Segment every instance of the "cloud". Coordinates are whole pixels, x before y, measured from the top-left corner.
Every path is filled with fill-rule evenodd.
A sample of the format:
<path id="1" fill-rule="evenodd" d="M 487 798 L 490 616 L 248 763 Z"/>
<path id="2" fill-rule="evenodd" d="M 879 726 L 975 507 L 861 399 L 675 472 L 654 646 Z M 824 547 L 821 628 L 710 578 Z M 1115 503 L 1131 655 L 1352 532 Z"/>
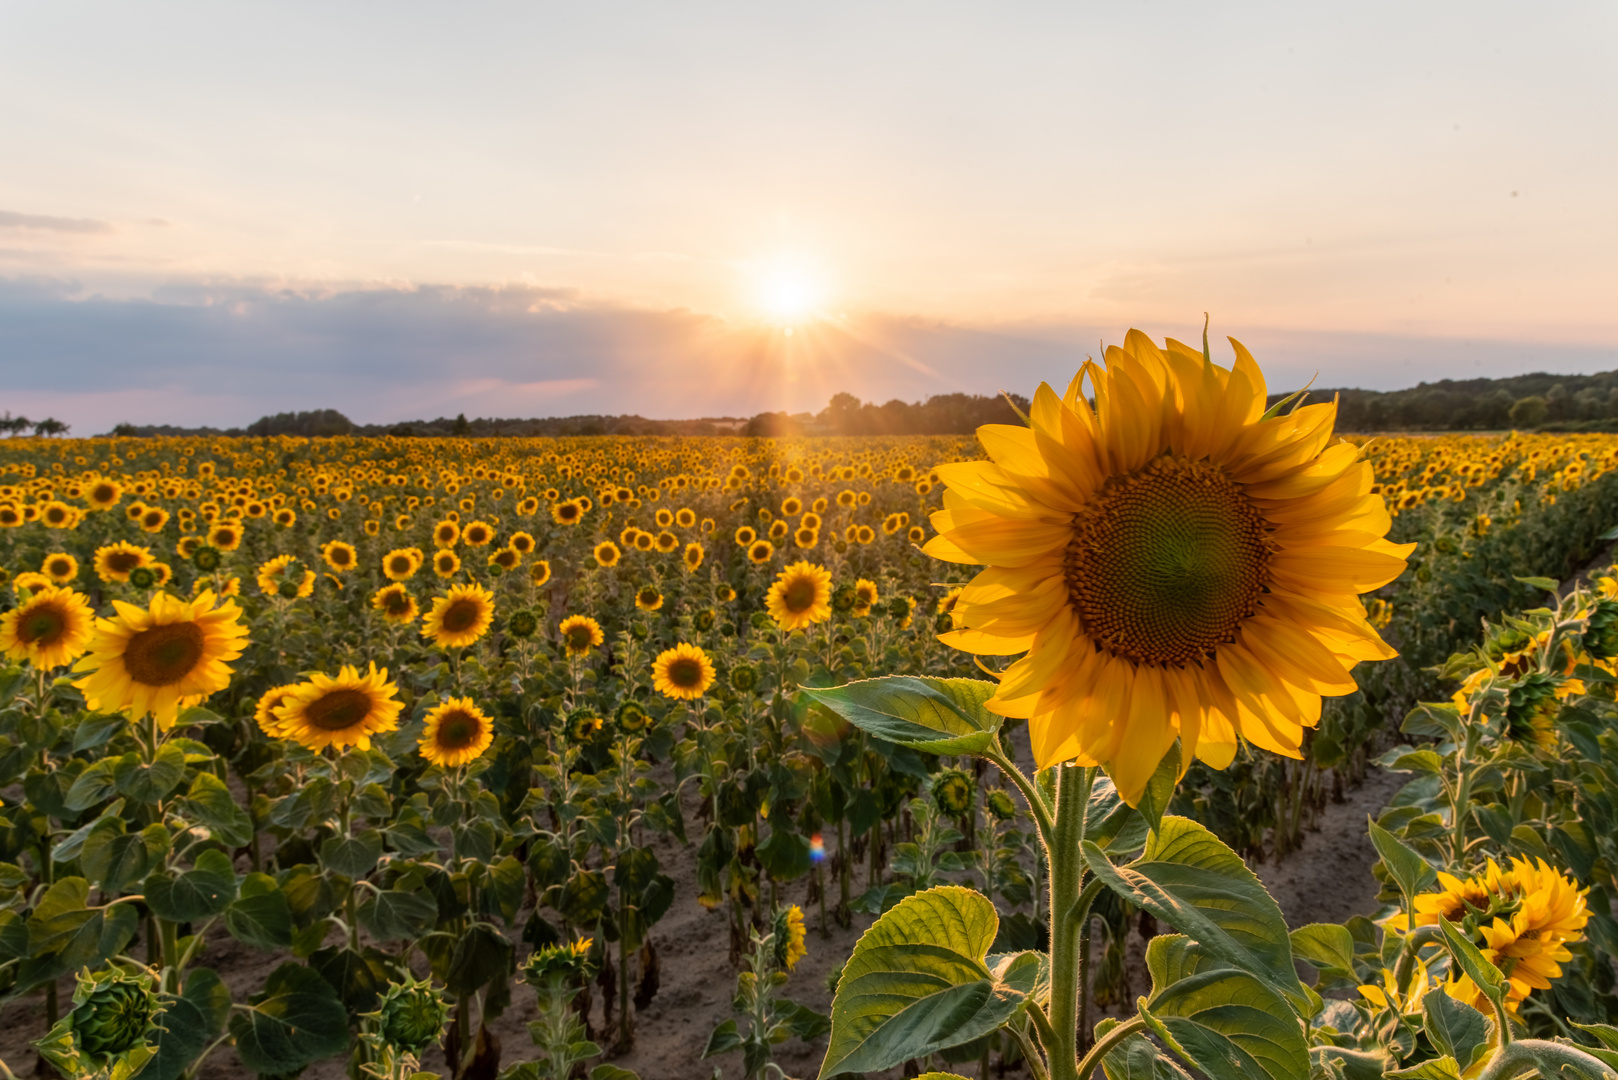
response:
<path id="1" fill-rule="evenodd" d="M 651 310 L 593 302 L 573 290 L 526 286 L 297 287 L 240 281 L 176 283 L 137 300 L 88 295 L 75 282 L 34 277 L 0 281 L 0 409 L 59 417 L 81 433 L 104 431 L 120 421 L 230 427 L 282 410 L 337 408 L 359 422 L 389 422 L 456 414 L 504 417 L 635 413 L 651 417 L 749 416 L 763 410 L 817 410 L 841 390 L 877 402 L 952 392 L 1029 394 L 1042 379 L 1062 388 L 1086 356 L 1100 357 L 1099 338 L 1118 343 L 1127 327 L 1069 324 L 976 326 L 877 314 L 810 324 L 788 338 L 777 329 L 728 321 L 689 310 Z M 1585 372 L 1618 367 L 1618 351 L 1606 347 L 1279 330 L 1258 327 L 1238 329 L 1277 389 L 1297 388 L 1319 373 L 1318 386 L 1403 387 L 1422 380 L 1495 376 L 1534 370 Z M 1143 327 L 1153 334 L 1197 342 L 1201 325 Z"/>
<path id="2" fill-rule="evenodd" d="M 0 228 L 6 228 L 82 234 L 110 233 L 115 231 L 112 223 L 95 219 L 85 219 L 29 214 L 0 210 Z"/>

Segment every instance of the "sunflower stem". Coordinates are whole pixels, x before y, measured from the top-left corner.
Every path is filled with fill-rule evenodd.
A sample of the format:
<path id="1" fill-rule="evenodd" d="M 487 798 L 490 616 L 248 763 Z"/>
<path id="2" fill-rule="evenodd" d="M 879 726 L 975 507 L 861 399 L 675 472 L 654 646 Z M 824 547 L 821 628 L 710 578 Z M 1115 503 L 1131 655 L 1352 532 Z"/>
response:
<path id="1" fill-rule="evenodd" d="M 1053 840 L 1047 849 L 1050 880 L 1051 998 L 1049 1008 L 1049 1031 L 1045 1035 L 1051 1080 L 1078 1080 L 1077 1030 L 1080 962 L 1079 943 L 1085 865 L 1082 854 L 1086 810 L 1094 778 L 1095 768 L 1064 765 L 1057 768 L 1057 793 Z"/>

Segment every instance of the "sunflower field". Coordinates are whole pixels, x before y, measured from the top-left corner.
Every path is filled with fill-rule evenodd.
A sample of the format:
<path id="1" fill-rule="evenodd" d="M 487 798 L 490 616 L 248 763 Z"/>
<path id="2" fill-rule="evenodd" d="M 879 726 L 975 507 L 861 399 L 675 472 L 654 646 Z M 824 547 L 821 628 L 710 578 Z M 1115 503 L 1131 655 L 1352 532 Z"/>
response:
<path id="1" fill-rule="evenodd" d="M 986 426 L 976 438 L 7 439 L 0 450 L 0 1003 L 44 1014 L 8 1075 L 42 1066 L 71 1077 L 293 1076 L 634 1077 L 619 1065 L 660 985 L 660 921 L 686 909 L 722 928 L 735 1014 L 706 1034 L 706 1056 L 651 1075 L 780 1077 L 783 1042 L 824 1047 L 823 1077 L 956 1068 L 1057 1080 L 1135 1076 L 1511 1078 L 1534 1069 L 1596 1077 L 1618 1060 L 1614 843 L 1618 592 L 1613 576 L 1545 604 L 1546 592 L 1594 556 L 1618 513 L 1618 436 L 1333 438 L 1329 404 L 1268 403 L 1257 366 L 1132 336 L 1063 396 L 1042 387 L 1025 426 Z M 1386 907 L 1378 918 L 1290 929 L 1239 854 L 1285 854 L 1341 786 L 1378 764 L 1413 776 L 1371 828 Z M 818 930 L 864 927 L 823 1014 L 794 974 Z M 1154 989 L 1133 1008 L 1116 992 L 1126 963 L 1144 964 Z M 213 959 L 245 949 L 270 961 L 247 986 Z M 528 1018 L 528 1046 L 498 1045 L 492 1024 L 509 1011 Z M 1159 929 L 1140 958 L 1126 944 L 1148 916 Z M 665 863 L 673 847 L 694 853 L 689 874 Z"/>

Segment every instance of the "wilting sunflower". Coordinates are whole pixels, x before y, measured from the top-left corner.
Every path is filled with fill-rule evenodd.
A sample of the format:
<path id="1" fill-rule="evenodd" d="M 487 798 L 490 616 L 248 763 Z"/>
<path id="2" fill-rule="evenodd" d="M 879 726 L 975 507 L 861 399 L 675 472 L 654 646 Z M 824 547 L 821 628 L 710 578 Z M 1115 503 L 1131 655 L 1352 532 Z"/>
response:
<path id="1" fill-rule="evenodd" d="M 470 697 L 448 699 L 428 712 L 425 717 L 426 727 L 419 745 L 421 756 L 430 763 L 446 768 L 456 767 L 476 760 L 493 742 L 493 725 L 491 719 L 477 707 Z"/>
<path id="2" fill-rule="evenodd" d="M 831 618 L 831 574 L 826 568 L 803 561 L 784 567 L 766 594 L 766 609 L 780 628 L 790 631 L 806 627 Z"/>
<path id="3" fill-rule="evenodd" d="M 713 684 L 715 676 L 714 666 L 704 651 L 695 645 L 681 643 L 658 654 L 653 666 L 653 688 L 668 697 L 680 700 L 693 700 L 702 696 Z"/>
<path id="4" fill-rule="evenodd" d="M 258 568 L 256 577 L 259 588 L 266 595 L 301 599 L 312 595 L 316 578 L 314 571 L 304 566 L 291 555 L 282 555 L 267 561 Z"/>
<path id="5" fill-rule="evenodd" d="M 381 588 L 374 593 L 371 602 L 372 608 L 379 612 L 387 623 L 399 625 L 407 625 L 413 621 L 419 612 L 418 604 L 403 583 L 395 582 Z"/>
<path id="6" fill-rule="evenodd" d="M 95 571 L 103 582 L 127 582 L 131 571 L 139 567 L 148 566 L 155 560 L 149 549 L 119 541 L 97 549 L 93 562 Z"/>
<path id="7" fill-rule="evenodd" d="M 686 545 L 682 557 L 683 564 L 688 571 L 693 573 L 697 571 L 702 564 L 705 552 L 701 544 L 697 542 L 691 542 Z"/>
<path id="8" fill-rule="evenodd" d="M 40 570 L 55 584 L 65 584 L 73 580 L 78 576 L 79 566 L 75 557 L 65 553 L 55 553 L 45 557 Z"/>
<path id="9" fill-rule="evenodd" d="M 407 580 L 418 571 L 423 561 L 423 553 L 417 548 L 392 549 L 384 558 L 382 564 L 384 574 L 390 581 L 399 582 Z"/>
<path id="10" fill-rule="evenodd" d="M 255 706 L 254 719 L 262 731 L 267 735 L 273 737 L 282 737 L 281 721 L 274 711 L 286 702 L 291 693 L 298 688 L 298 684 L 284 684 L 270 689 L 260 696 Z"/>
<path id="11" fill-rule="evenodd" d="M 545 560 L 540 560 L 530 564 L 530 583 L 536 587 L 545 585 L 550 579 L 552 572 L 549 562 Z"/>
<path id="12" fill-rule="evenodd" d="M 492 623 L 494 612 L 494 594 L 476 583 L 452 587 L 446 595 L 434 599 L 431 608 L 423 619 L 422 637 L 430 637 L 439 648 L 458 648 L 474 643 L 486 633 Z"/>
<path id="13" fill-rule="evenodd" d="M 1352 693 L 1354 664 L 1395 655 L 1368 623 L 1359 596 L 1398 577 L 1413 546 L 1386 542 L 1390 519 L 1359 447 L 1331 440 L 1335 403 L 1303 406 L 1283 415 L 1268 414 L 1264 378 L 1248 351 L 1232 339 L 1237 360 L 1229 371 L 1172 339 L 1163 350 L 1133 329 L 1122 348 L 1108 348 L 1105 368 L 1088 362 L 1062 398 L 1043 384 L 1035 395 L 1030 426 L 986 425 L 977 433 L 992 460 L 941 465 L 936 472 L 948 489 L 925 552 L 946 561 L 987 566 L 960 595 L 954 614 L 963 628 L 942 635 L 944 642 L 976 654 L 1028 654 L 1005 670 L 989 709 L 1027 720 L 1039 767 L 1066 761 L 1105 766 L 1124 798 L 1133 803 L 1177 737 L 1183 748 L 1182 770 L 1193 754 L 1219 769 L 1231 762 L 1240 737 L 1279 754 L 1298 758 L 1303 729 L 1318 723 L 1322 696 Z M 1091 408 L 1082 382 L 1087 376 L 1097 407 Z"/>
<path id="14" fill-rule="evenodd" d="M 95 618 L 84 597 L 69 589 L 45 586 L 18 607 L 0 616 L 0 650 L 13 660 L 26 661 L 37 670 L 46 671 L 71 662 L 83 653 L 91 640 Z"/>
<path id="15" fill-rule="evenodd" d="M 657 611 L 663 606 L 664 598 L 660 591 L 653 585 L 649 584 L 638 589 L 635 595 L 635 604 L 638 609 L 646 611 Z"/>
<path id="16" fill-rule="evenodd" d="M 361 676 L 355 666 L 342 666 L 336 678 L 319 673 L 295 687 L 275 712 L 280 724 L 282 737 L 293 739 L 311 751 L 318 751 L 330 746 L 340 749 L 351 745 L 368 751 L 371 735 L 396 730 L 397 717 L 403 706 L 395 697 L 397 685 L 387 681 L 388 672 L 371 663 L 367 675 Z"/>
<path id="17" fill-rule="evenodd" d="M 595 546 L 592 553 L 598 565 L 604 568 L 609 568 L 616 565 L 621 560 L 621 553 L 618 547 L 610 541 L 603 541 Z"/>
<path id="18" fill-rule="evenodd" d="M 575 615 L 566 618 L 559 624 L 558 633 L 565 647 L 567 655 L 571 657 L 583 657 L 588 655 L 592 648 L 600 646 L 604 641 L 604 635 L 597 621 L 587 616 Z"/>
<path id="19" fill-rule="evenodd" d="M 207 591 L 189 602 L 161 592 L 153 595 L 147 610 L 115 600 L 116 618 L 97 620 L 88 653 L 73 669 L 84 677 L 73 684 L 83 692 L 90 710 L 102 712 L 123 711 L 134 721 L 150 712 L 164 731 L 173 726 L 180 711 L 227 687 L 232 670 L 226 662 L 239 657 L 245 646 L 248 630 L 238 622 L 241 611 L 233 602 L 215 606 L 215 593 Z"/>
<path id="20" fill-rule="evenodd" d="M 331 569 L 339 573 L 345 573 L 354 569 L 357 564 L 357 556 L 355 548 L 346 542 L 338 540 L 334 540 L 322 545 L 320 551 L 323 559 Z"/>

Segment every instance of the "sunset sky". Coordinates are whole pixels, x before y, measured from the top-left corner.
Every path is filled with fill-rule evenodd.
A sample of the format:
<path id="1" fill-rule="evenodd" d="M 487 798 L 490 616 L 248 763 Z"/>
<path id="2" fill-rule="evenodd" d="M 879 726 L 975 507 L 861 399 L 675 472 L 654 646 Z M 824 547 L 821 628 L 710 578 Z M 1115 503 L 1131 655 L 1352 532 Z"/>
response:
<path id="1" fill-rule="evenodd" d="M 357 420 L 624 412 L 671 418 L 819 408 L 839 389 L 873 400 L 1063 384 L 1080 361 L 1130 328 L 1194 339 L 1203 319 L 1252 347 L 1276 384 L 1394 388 L 1436 378 L 1618 368 L 1618 8 L 1609 3 L 1151 3 L 1100 4 L 173 4 L 8 3 L 0 22 L 0 409 L 63 418 L 88 435 L 119 422 L 236 425 L 277 410 L 337 407 Z"/>

